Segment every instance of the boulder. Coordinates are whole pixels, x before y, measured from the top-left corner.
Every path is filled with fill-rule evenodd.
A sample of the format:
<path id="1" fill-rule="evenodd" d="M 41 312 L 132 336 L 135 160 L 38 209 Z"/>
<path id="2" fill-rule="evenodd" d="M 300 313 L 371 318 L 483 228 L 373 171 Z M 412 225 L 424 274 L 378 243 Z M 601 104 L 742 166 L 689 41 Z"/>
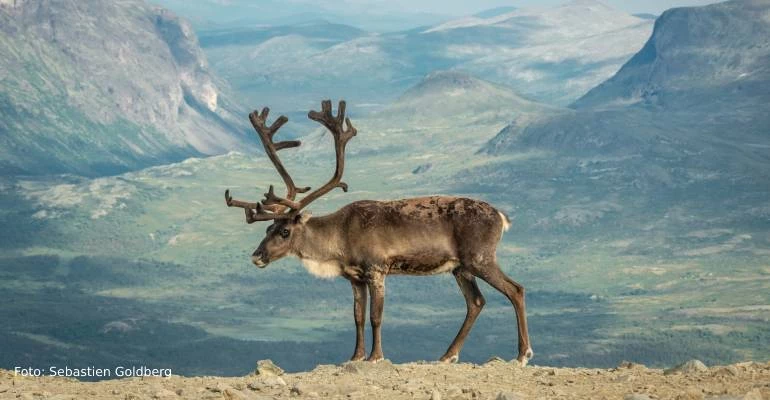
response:
<path id="1" fill-rule="evenodd" d="M 519 393 L 515 392 L 499 392 L 496 397 L 495 399 L 498 400 L 525 400 L 525 396 Z"/>
<path id="2" fill-rule="evenodd" d="M 624 396 L 624 400 L 651 400 L 653 399 L 649 396 L 645 394 L 633 393 L 629 393 Z"/>
<path id="3" fill-rule="evenodd" d="M 257 375 L 264 376 L 279 376 L 284 374 L 284 370 L 277 366 L 272 361 L 268 359 L 269 360 L 259 360 L 257 363 L 256 371 L 255 371 Z"/>

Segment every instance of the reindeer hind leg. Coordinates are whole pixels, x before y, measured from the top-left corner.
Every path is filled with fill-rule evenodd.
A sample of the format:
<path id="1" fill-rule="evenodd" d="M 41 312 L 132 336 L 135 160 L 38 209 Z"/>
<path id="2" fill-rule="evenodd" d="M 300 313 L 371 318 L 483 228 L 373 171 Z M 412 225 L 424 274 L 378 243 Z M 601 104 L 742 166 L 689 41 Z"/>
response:
<path id="1" fill-rule="evenodd" d="M 440 359 L 441 362 L 453 363 L 459 361 L 459 353 L 463 346 L 464 342 L 472 327 L 475 321 L 485 304 L 485 300 L 479 289 L 474 276 L 461 267 L 454 270 L 453 273 L 458 284 L 466 301 L 467 310 L 465 319 L 460 329 L 455 338 L 445 353 Z"/>
<path id="2" fill-rule="evenodd" d="M 517 360 L 524 366 L 533 356 L 533 352 L 531 348 L 529 339 L 526 315 L 525 296 L 525 291 L 523 286 L 511 279 L 502 271 L 497 263 L 493 261 L 482 268 L 478 268 L 473 271 L 475 275 L 482 279 L 506 296 L 513 305 L 514 310 L 517 321 L 518 335 L 518 353 Z"/>

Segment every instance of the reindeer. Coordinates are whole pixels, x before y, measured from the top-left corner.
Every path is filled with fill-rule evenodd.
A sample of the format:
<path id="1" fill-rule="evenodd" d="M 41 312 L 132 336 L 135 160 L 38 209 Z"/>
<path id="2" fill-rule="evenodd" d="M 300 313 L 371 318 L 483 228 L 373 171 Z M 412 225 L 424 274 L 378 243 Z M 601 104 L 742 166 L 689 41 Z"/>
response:
<path id="1" fill-rule="evenodd" d="M 486 302 L 476 282 L 477 276 L 505 295 L 513 305 L 518 327 L 518 361 L 524 366 L 533 355 L 528 337 L 524 287 L 503 274 L 496 260 L 496 245 L 511 223 L 505 214 L 482 201 L 461 197 L 435 196 L 389 201 L 355 201 L 328 215 L 317 217 L 302 211 L 316 199 L 337 188 L 347 192 L 348 186 L 342 181 L 346 143 L 358 133 L 345 114 L 346 103 L 340 100 L 336 117 L 332 113 L 331 100 L 324 100 L 321 112 L 310 111 L 308 117 L 326 127 L 332 133 L 336 157 L 336 168 L 332 177 L 326 184 L 297 200 L 295 196 L 309 191 L 310 187 L 297 187 L 278 157 L 279 150 L 301 146 L 298 140 L 274 142 L 272 137 L 289 119 L 281 115 L 271 126 L 267 126 L 268 108 L 250 113 L 249 118 L 259 137 L 269 158 L 283 180 L 287 190 L 285 197 L 276 196 L 272 184 L 261 201 L 252 203 L 233 199 L 227 189 L 225 196 L 227 206 L 243 208 L 248 224 L 260 221 L 273 221 L 266 231 L 266 235 L 252 256 L 252 262 L 262 269 L 274 261 L 289 255 L 298 257 L 311 274 L 328 278 L 340 276 L 350 281 L 354 297 L 353 311 L 356 328 L 356 342 L 352 362 L 365 359 L 364 330 L 367 296 L 371 296 L 370 315 L 373 343 L 367 361 L 375 362 L 384 359 L 381 342 L 381 331 L 385 290 L 385 276 L 395 274 L 423 276 L 449 272 L 453 274 L 466 300 L 467 312 L 462 326 L 440 361 L 449 363 L 458 361 L 461 347 Z"/>

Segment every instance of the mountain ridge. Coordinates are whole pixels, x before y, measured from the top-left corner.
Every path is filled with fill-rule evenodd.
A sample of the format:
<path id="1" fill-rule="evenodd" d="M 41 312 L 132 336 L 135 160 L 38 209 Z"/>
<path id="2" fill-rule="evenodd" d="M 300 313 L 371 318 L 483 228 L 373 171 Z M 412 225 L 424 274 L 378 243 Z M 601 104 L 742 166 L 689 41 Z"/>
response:
<path id="1" fill-rule="evenodd" d="M 226 84 L 210 73 L 207 61 L 190 26 L 168 10 L 148 5 L 140 0 L 119 3 L 29 0 L 0 8 L 0 47 L 4 54 L 0 76 L 0 128 L 3 132 L 0 164 L 5 172 L 32 174 L 69 172 L 90 175 L 109 174 L 204 154 L 217 154 L 241 147 L 250 142 L 241 106 L 232 100 Z"/>
<path id="2" fill-rule="evenodd" d="M 720 151 L 735 151 L 745 153 L 729 163 L 735 167 L 736 160 L 762 159 L 760 147 L 767 145 L 767 130 L 770 126 L 766 105 L 770 98 L 770 68 L 763 61 L 770 60 L 770 47 L 766 39 L 770 34 L 770 3 L 757 1 L 730 1 L 706 6 L 679 8 L 666 11 L 656 21 L 654 32 L 644 47 L 629 60 L 614 76 L 597 86 L 573 104 L 571 112 L 526 126 L 510 126 L 489 143 L 485 150 L 491 153 L 513 151 L 531 146 L 554 149 L 574 153 L 580 151 L 595 154 L 608 151 L 617 154 L 636 154 L 650 152 L 657 154 L 713 154 L 712 161 L 721 160 L 728 164 L 726 157 L 719 155 Z M 676 140 L 678 145 L 664 150 L 664 144 Z M 730 141 L 731 145 L 724 147 L 725 141 Z"/>

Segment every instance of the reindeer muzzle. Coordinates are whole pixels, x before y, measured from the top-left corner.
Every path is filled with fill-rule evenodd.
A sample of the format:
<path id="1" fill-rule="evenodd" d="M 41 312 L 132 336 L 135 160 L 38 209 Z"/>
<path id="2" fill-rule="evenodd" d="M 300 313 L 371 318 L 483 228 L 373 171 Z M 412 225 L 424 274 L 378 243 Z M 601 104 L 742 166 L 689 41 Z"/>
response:
<path id="1" fill-rule="evenodd" d="M 252 256 L 252 261 L 257 267 L 261 268 L 265 268 L 269 262 L 266 258 L 264 254 L 264 253 L 259 252 L 255 252 Z"/>

